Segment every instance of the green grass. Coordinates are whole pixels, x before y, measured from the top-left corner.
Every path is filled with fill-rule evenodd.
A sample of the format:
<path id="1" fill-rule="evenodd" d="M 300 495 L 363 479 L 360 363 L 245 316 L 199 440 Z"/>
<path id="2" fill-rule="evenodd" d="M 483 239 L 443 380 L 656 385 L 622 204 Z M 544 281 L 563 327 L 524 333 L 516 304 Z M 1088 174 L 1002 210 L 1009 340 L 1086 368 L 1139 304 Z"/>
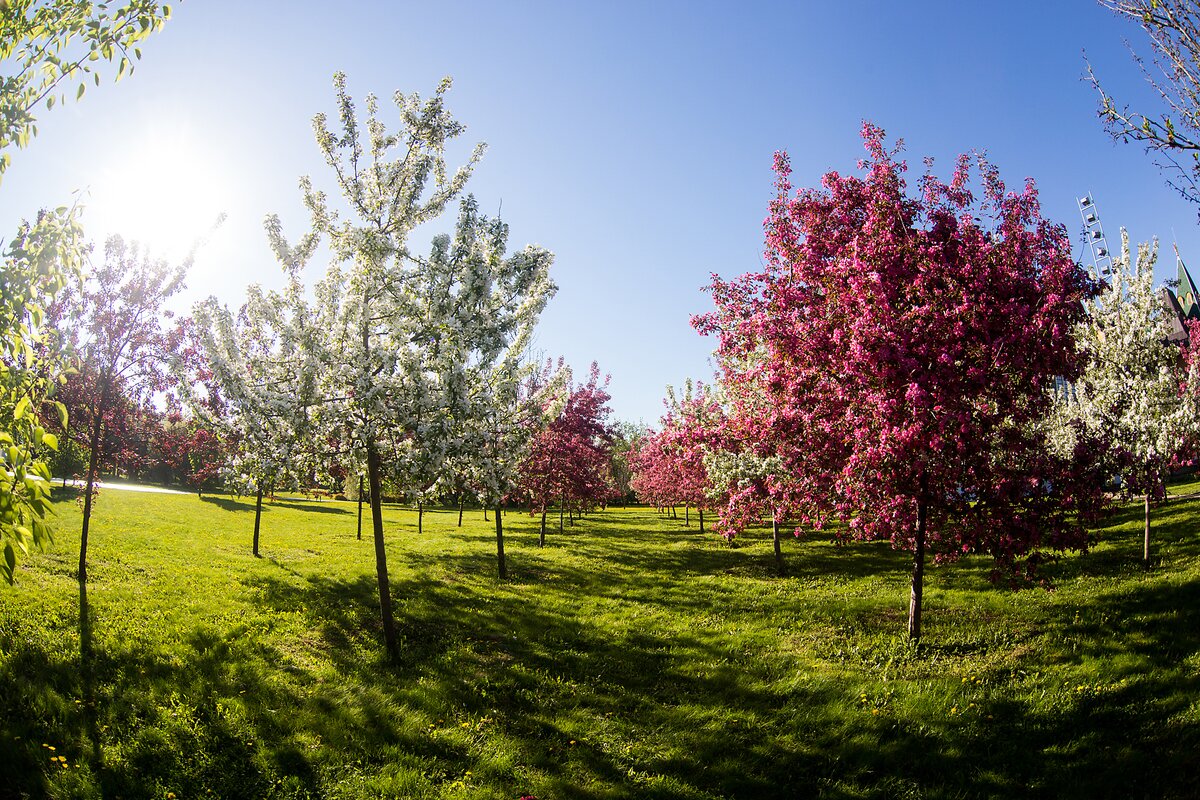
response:
<path id="1" fill-rule="evenodd" d="M 264 511 L 262 559 L 250 556 L 252 502 L 108 491 L 99 499 L 93 526 L 88 594 L 94 639 L 91 669 L 81 667 L 76 566 L 79 512 L 73 499 L 59 502 L 60 532 L 55 550 L 26 559 L 15 588 L 0 588 L 0 797 L 221 798 L 554 798 L 1194 797 L 1200 789 L 1200 501 L 1177 502 L 1156 510 L 1154 569 L 1140 567 L 1140 506 L 1118 513 L 1091 554 L 1064 558 L 1044 571 L 1056 588 L 1013 592 L 989 584 L 990 562 L 977 558 L 927 571 L 924 643 L 917 649 L 905 640 L 908 557 L 879 544 L 839 546 L 820 536 L 785 543 L 789 576 L 776 578 L 767 531 L 752 532 L 734 547 L 644 509 L 597 512 L 536 548 L 536 519 L 514 512 L 505 517 L 510 580 L 495 578 L 494 529 L 475 509 L 460 530 L 453 511 L 427 511 L 421 537 L 410 510 L 386 509 L 389 564 L 404 655 L 397 665 L 383 659 L 371 542 L 356 541 L 353 503 L 282 501 Z"/>

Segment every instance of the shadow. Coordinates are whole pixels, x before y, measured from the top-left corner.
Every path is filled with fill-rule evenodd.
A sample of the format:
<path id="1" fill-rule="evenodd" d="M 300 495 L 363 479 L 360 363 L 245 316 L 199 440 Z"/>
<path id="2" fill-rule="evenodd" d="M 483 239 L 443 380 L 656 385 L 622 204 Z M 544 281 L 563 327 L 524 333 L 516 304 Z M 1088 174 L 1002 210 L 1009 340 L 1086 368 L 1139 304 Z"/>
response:
<path id="1" fill-rule="evenodd" d="M 201 502 L 216 506 L 226 511 L 253 511 L 254 505 L 253 499 L 245 500 L 240 500 L 227 497 L 208 495 L 204 495 L 199 498 Z M 265 502 L 263 511 L 268 510 Z"/>
<path id="2" fill-rule="evenodd" d="M 308 501 L 284 499 L 277 499 L 270 503 L 264 499 L 264 511 L 270 506 L 274 506 L 308 512 L 326 514 L 351 515 L 356 516 L 358 511 L 344 508 L 317 501 Z M 370 513 L 364 508 L 364 524 Z"/>
<path id="3" fill-rule="evenodd" d="M 338 572 L 328 560 L 239 561 L 228 588 L 248 604 L 197 619 L 187 613 L 151 633 L 86 627 L 92 674 L 61 646 L 66 634 L 51 615 L 38 636 L 0 616 L 0 686 L 20 688 L 0 693 L 0 797 L 83 796 L 47 765 L 46 745 L 93 770 L 102 796 L 160 797 L 169 789 L 203 797 L 453 796 L 609 798 L 1000 797 L 1189 797 L 1200 762 L 1200 725 L 1193 707 L 1200 690 L 1200 583 L 1191 578 L 1199 555 L 1194 527 L 1164 515 L 1163 565 L 1188 564 L 1187 580 L 1165 572 L 1091 581 L 1096 564 L 1060 563 L 1093 589 L 1027 604 L 987 583 L 988 562 L 974 558 L 930 572 L 925 644 L 915 647 L 903 638 L 904 606 L 908 556 L 882 543 L 840 546 L 826 533 L 786 542 L 789 576 L 776 578 L 768 533 L 753 530 L 737 549 L 688 529 L 672 530 L 633 514 L 586 517 L 569 538 L 549 532 L 546 549 L 536 549 L 537 520 L 505 517 L 512 579 L 496 581 L 493 540 L 452 527 L 426 531 L 418 549 L 389 540 L 401 657 L 393 664 L 384 655 L 375 578 L 365 557 L 362 573 Z M 106 764 L 81 750 L 104 737 Z M 987 591 L 973 604 L 942 592 Z"/>
<path id="4" fill-rule="evenodd" d="M 79 631 L 80 653 L 80 674 L 82 685 L 84 726 L 88 740 L 91 744 L 91 756 L 93 764 L 102 767 L 103 763 L 96 700 L 96 682 L 93 645 L 92 616 L 88 600 L 86 580 L 81 576 L 78 582 L 79 590 Z"/>

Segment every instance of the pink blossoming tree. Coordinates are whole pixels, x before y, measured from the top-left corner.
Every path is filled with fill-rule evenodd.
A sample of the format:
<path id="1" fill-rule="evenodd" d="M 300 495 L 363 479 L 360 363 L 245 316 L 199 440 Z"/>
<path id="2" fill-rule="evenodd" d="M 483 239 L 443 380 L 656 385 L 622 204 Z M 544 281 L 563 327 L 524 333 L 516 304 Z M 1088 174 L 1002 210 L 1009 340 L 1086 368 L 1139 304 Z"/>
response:
<path id="1" fill-rule="evenodd" d="M 908 634 L 919 639 L 925 554 L 942 561 L 977 552 L 992 554 L 1000 567 L 1033 569 L 1043 549 L 1084 548 L 1089 541 L 1084 524 L 1099 498 L 1098 487 L 1072 464 L 1050 452 L 1036 428 L 1048 411 L 1055 375 L 1073 380 L 1080 368 L 1072 333 L 1095 286 L 1071 257 L 1066 230 L 1042 218 L 1032 181 L 1019 192 L 1007 192 L 996 171 L 981 158 L 960 157 L 949 183 L 926 173 L 915 197 L 905 187 L 906 164 L 884 145 L 884 131 L 865 123 L 862 132 L 869 158 L 860 164 L 864 177 L 828 173 L 819 188 L 792 191 L 788 157 L 775 157 L 778 193 L 766 221 L 766 267 L 729 283 L 714 277 L 712 289 L 718 310 L 695 320 L 699 331 L 718 335 L 721 379 L 734 398 L 730 427 L 750 449 L 777 462 L 766 474 L 767 491 L 807 517 L 824 508 L 845 522 L 842 535 L 865 540 L 885 539 L 913 554 Z M 982 179 L 982 200 L 971 189 L 973 174 Z"/>

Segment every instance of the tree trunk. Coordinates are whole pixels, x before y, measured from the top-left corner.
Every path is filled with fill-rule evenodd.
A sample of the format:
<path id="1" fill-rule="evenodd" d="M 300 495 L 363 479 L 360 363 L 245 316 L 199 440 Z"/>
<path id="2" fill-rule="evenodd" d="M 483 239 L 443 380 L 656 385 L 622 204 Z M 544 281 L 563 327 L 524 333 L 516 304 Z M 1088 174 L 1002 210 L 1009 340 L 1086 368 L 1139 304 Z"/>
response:
<path id="1" fill-rule="evenodd" d="M 397 660 L 399 656 L 398 638 L 392 608 L 385 548 L 384 544 L 381 499 L 380 460 L 375 444 L 372 440 L 367 446 L 367 462 L 377 574 L 377 580 L 380 598 L 381 614 L 386 650 L 391 660 Z"/>
<path id="2" fill-rule="evenodd" d="M 358 494 L 358 508 L 357 531 L 357 539 L 362 540 L 362 522 L 363 508 L 364 486 L 364 478 L 360 474 Z"/>
<path id="3" fill-rule="evenodd" d="M 542 509 L 539 539 L 539 547 L 544 547 L 546 534 L 546 527 L 547 511 L 544 505 Z"/>
<path id="4" fill-rule="evenodd" d="M 699 532 L 702 536 L 704 533 L 704 518 L 703 511 L 702 507 L 698 506 L 698 514 Z"/>
<path id="5" fill-rule="evenodd" d="M 1144 538 L 1143 561 L 1146 568 L 1150 568 L 1150 545 L 1151 523 L 1151 496 L 1148 490 L 1144 498 L 1145 502 L 1144 525 Z"/>
<path id="6" fill-rule="evenodd" d="M 564 521 L 565 497 L 565 493 L 560 500 L 560 512 L 559 519 L 560 535 L 563 534 L 564 528 Z"/>
<path id="7" fill-rule="evenodd" d="M 419 502 L 418 505 L 418 533 L 419 535 L 423 533 L 423 503 Z"/>
<path id="8" fill-rule="evenodd" d="M 483 511 L 484 521 L 490 521 L 488 515 L 488 509 L 486 505 L 486 503 L 483 507 Z"/>
<path id="9" fill-rule="evenodd" d="M 464 500 L 461 492 L 458 499 L 458 527 L 462 528 L 464 505 Z"/>
<path id="10" fill-rule="evenodd" d="M 504 547 L 503 534 L 503 527 L 500 503 L 497 502 L 494 515 L 495 519 L 499 579 L 506 579 L 507 575 Z"/>
<path id="11" fill-rule="evenodd" d="M 690 527 L 690 502 L 685 505 L 685 526 Z"/>
<path id="12" fill-rule="evenodd" d="M 916 539 L 911 585 L 908 630 L 910 638 L 914 641 L 919 641 L 921 633 L 922 599 L 923 589 L 923 574 L 926 538 L 927 510 L 927 503 L 923 499 L 918 502 L 918 515 Z"/>
<path id="13" fill-rule="evenodd" d="M 773 514 L 772 523 L 773 544 L 777 573 L 780 577 L 784 575 L 784 564 L 782 554 L 778 522 Z"/>
<path id="14" fill-rule="evenodd" d="M 108 395 L 107 384 L 104 385 L 98 407 L 94 415 L 91 436 L 91 451 L 85 485 L 85 494 L 81 533 L 78 569 L 78 579 L 81 585 L 86 583 L 87 552 L 91 512 L 92 510 L 94 485 L 98 470 L 103 428 L 103 417 Z"/>
<path id="15" fill-rule="evenodd" d="M 259 550 L 260 536 L 260 524 L 263 494 L 263 489 L 260 479 L 257 489 L 255 516 L 253 534 L 253 554 L 256 558 L 260 556 Z"/>

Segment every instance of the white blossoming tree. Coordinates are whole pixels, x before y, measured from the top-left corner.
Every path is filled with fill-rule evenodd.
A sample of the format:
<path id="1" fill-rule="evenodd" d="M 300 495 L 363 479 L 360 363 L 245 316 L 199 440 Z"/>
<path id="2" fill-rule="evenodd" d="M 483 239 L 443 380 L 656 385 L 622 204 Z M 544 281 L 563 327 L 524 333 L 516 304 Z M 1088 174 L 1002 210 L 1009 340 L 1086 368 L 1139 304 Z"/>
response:
<path id="1" fill-rule="evenodd" d="M 1100 295 L 1090 304 L 1088 316 L 1075 332 L 1079 347 L 1089 360 L 1081 379 L 1060 394 L 1058 417 L 1059 443 L 1064 448 L 1072 445 L 1071 425 L 1111 447 L 1118 457 L 1123 487 L 1144 497 L 1145 511 L 1143 560 L 1150 564 L 1151 499 L 1162 494 L 1170 461 L 1197 427 L 1197 412 L 1183 392 L 1184 383 L 1195 383 L 1196 375 L 1185 370 L 1179 346 L 1167 340 L 1167 317 L 1152 276 L 1158 253 L 1157 242 L 1138 244 L 1136 259 L 1131 252 L 1128 233 L 1122 229 L 1122 249 Z"/>
<path id="2" fill-rule="evenodd" d="M 392 608 L 381 509 L 381 483 L 387 476 L 408 496 L 419 500 L 445 472 L 445 462 L 469 449 L 471 422 L 480 411 L 476 385 L 481 365 L 495 362 L 504 345 L 516 342 L 526 306 L 540 308 L 545 299 L 530 300 L 540 292 L 551 255 L 534 247 L 505 260 L 498 228 L 479 219 L 472 200 L 464 203 L 454 237 L 436 237 L 429 257 L 414 255 L 407 242 L 415 227 L 440 216 L 462 189 L 484 149 L 480 144 L 454 174 L 446 171 L 446 145 L 465 131 L 443 106 L 449 80 L 444 80 L 431 99 L 396 92 L 393 99 L 399 114 L 399 128 L 391 133 L 380 119 L 377 98 L 368 95 L 365 125 L 360 123 L 340 72 L 334 80 L 340 123 L 338 133 L 331 132 L 324 114 L 313 119 L 317 142 L 335 178 L 343 202 L 335 205 L 306 178 L 300 182 L 313 220 L 313 233 L 328 242 L 333 257 L 325 278 L 315 286 L 314 327 L 322 333 L 308 343 L 318 372 L 313 407 L 317 438 L 347 442 L 356 461 L 365 465 L 369 486 L 376 569 L 385 644 L 391 658 L 400 654 Z"/>
<path id="3" fill-rule="evenodd" d="M 529 246 L 507 257 L 508 225 L 480 215 L 473 197 L 468 197 L 462 204 L 453 243 L 447 237 L 436 240 L 430 261 L 446 261 L 457 265 L 444 271 L 458 276 L 459 284 L 445 310 L 447 322 L 463 334 L 456 339 L 465 348 L 458 359 L 463 368 L 458 385 L 465 392 L 454 440 L 459 448 L 451 464 L 465 465 L 484 504 L 494 506 L 499 577 L 506 578 L 501 503 L 516 485 L 516 470 L 527 456 L 529 443 L 543 425 L 552 395 L 562 386 L 562 378 L 543 383 L 534 380 L 537 365 L 527 355 L 527 349 L 540 314 L 557 289 L 548 274 L 554 256 L 540 247 Z"/>
<path id="4" fill-rule="evenodd" d="M 304 298 L 301 272 L 311 257 L 320 238 L 309 232 L 292 248 L 284 238 L 278 217 L 269 216 L 265 223 L 268 240 L 287 277 L 287 286 L 282 293 L 249 286 L 247 300 L 236 316 L 212 298 L 196 306 L 193 315 L 201 352 L 200 363 L 213 387 L 213 395 L 201 397 L 186 389 L 194 385 L 190 380 L 180 381 L 190 408 L 220 432 L 233 451 L 225 482 L 239 492 L 255 492 L 256 500 L 252 550 L 259 557 L 262 502 L 265 492 L 294 486 L 314 455 L 309 420 L 318 369 L 305 359 L 313 358 L 311 312 Z"/>

